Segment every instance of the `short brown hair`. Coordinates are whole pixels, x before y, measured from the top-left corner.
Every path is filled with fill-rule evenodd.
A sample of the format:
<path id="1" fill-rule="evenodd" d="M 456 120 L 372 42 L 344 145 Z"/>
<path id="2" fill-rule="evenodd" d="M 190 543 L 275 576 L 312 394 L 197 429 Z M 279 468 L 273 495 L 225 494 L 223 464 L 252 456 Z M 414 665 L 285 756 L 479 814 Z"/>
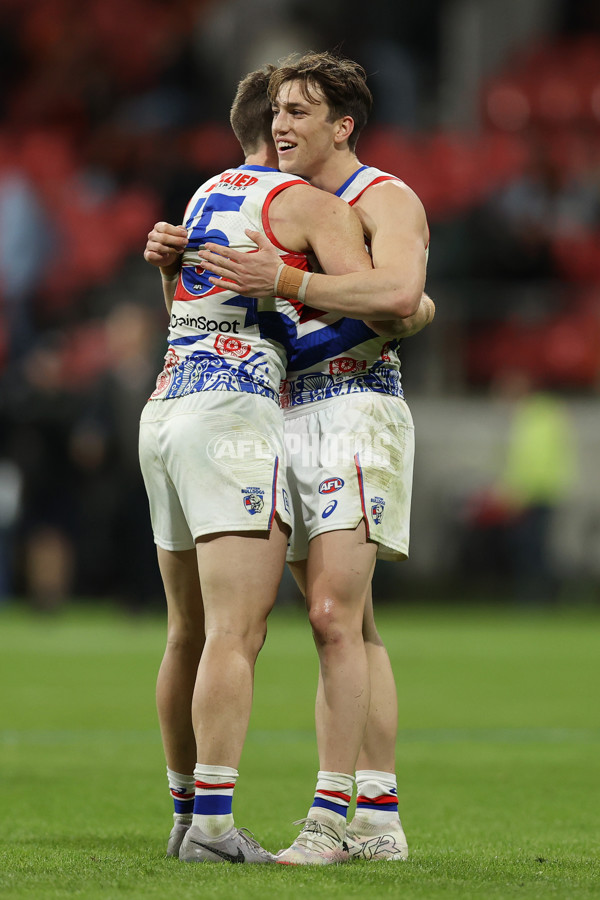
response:
<path id="1" fill-rule="evenodd" d="M 330 109 L 329 122 L 345 116 L 351 116 L 354 121 L 354 129 L 349 139 L 349 148 L 354 151 L 358 138 L 368 119 L 372 106 L 372 95 L 366 83 L 366 72 L 361 65 L 352 60 L 335 55 L 329 52 L 310 52 L 300 57 L 293 55 L 284 60 L 273 73 L 269 82 L 269 95 L 271 102 L 275 102 L 280 89 L 284 83 L 293 80 L 300 81 L 303 95 L 307 101 L 312 102 L 318 99 L 314 92 L 314 88 L 319 88 Z"/>
<path id="2" fill-rule="evenodd" d="M 246 156 L 259 150 L 261 145 L 266 142 L 272 142 L 271 128 L 272 124 L 272 108 L 268 93 L 269 79 L 275 70 L 274 66 L 269 64 L 260 69 L 247 74 L 239 83 L 230 111 L 230 123 L 243 151 Z"/>

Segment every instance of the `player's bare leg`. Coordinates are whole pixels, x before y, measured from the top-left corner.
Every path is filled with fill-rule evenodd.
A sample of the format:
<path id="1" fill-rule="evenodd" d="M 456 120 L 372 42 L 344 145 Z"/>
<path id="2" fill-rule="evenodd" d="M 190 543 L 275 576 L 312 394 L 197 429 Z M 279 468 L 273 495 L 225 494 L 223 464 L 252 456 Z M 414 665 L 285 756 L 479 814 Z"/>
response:
<path id="1" fill-rule="evenodd" d="M 205 613 L 206 642 L 200 663 L 193 701 L 193 717 L 195 728 L 198 759 L 208 764 L 238 767 L 251 710 L 255 661 L 266 637 L 267 617 L 274 604 L 284 565 L 287 535 L 277 518 L 267 536 L 261 533 L 229 534 L 197 541 L 197 550 Z"/>
<path id="2" fill-rule="evenodd" d="M 356 530 L 332 531 L 316 537 L 311 541 L 307 566 L 307 607 L 319 658 L 322 689 L 317 695 L 316 710 L 317 741 L 321 769 L 353 774 L 366 727 L 370 694 L 368 663 L 362 632 L 364 610 L 375 563 L 376 545 L 367 540 L 365 525 L 362 521 Z"/>
<path id="3" fill-rule="evenodd" d="M 367 540 L 365 525 L 362 521 L 355 530 L 332 531 L 311 539 L 306 570 L 306 602 L 320 664 L 319 686 L 316 704 L 316 726 L 320 765 L 314 799 L 302 832 L 291 847 L 279 854 L 278 861 L 287 864 L 325 864 L 345 861 L 349 858 L 345 844 L 346 814 L 351 797 L 355 764 L 363 740 L 369 706 L 369 677 L 367 656 L 362 633 L 364 607 L 375 563 L 376 545 Z M 301 570 L 296 569 L 295 576 L 302 578 Z"/>
<path id="4" fill-rule="evenodd" d="M 175 771 L 192 773 L 196 760 L 196 744 L 191 715 L 192 700 L 198 667 L 204 643 L 204 616 L 195 549 L 175 552 L 158 547 L 158 559 L 167 601 L 167 643 L 157 680 L 157 707 L 167 765 Z"/>
<path id="5" fill-rule="evenodd" d="M 397 785 L 395 770 L 395 752 L 398 718 L 396 685 L 388 653 L 377 630 L 373 613 L 372 593 L 370 592 L 365 608 L 363 631 L 371 681 L 371 697 L 366 730 L 356 767 L 357 801 L 356 813 L 347 830 L 347 842 L 352 857 L 373 860 L 402 860 L 408 856 L 408 847 L 398 812 Z"/>
<path id="6" fill-rule="evenodd" d="M 192 699 L 198 667 L 204 643 L 204 616 L 195 548 L 185 551 L 171 551 L 157 547 L 158 559 L 167 602 L 167 643 L 157 680 L 156 697 L 158 714 L 167 768 L 167 776 L 175 808 L 174 821 L 167 848 L 167 856 L 178 856 L 181 843 L 192 821 L 194 794 L 194 768 L 196 760 L 196 745 L 191 713 Z"/>
<path id="7" fill-rule="evenodd" d="M 251 532 L 217 535 L 198 540 L 196 546 L 205 613 L 206 640 L 198 671 L 192 704 L 192 714 L 197 745 L 196 788 L 193 822 L 181 845 L 179 858 L 188 862 L 221 861 L 261 863 L 273 862 L 275 858 L 244 832 L 235 829 L 232 808 L 232 799 L 252 705 L 255 661 L 266 637 L 267 617 L 273 607 L 283 571 L 287 541 L 287 531 L 276 518 L 270 533 Z"/>
<path id="8" fill-rule="evenodd" d="M 369 712 L 363 741 L 357 761 L 357 769 L 368 769 L 395 773 L 395 753 L 398 723 L 397 691 L 393 671 L 387 651 L 376 627 L 373 610 L 372 591 L 370 587 L 364 612 L 363 625 L 363 634 L 369 669 L 371 688 Z"/>

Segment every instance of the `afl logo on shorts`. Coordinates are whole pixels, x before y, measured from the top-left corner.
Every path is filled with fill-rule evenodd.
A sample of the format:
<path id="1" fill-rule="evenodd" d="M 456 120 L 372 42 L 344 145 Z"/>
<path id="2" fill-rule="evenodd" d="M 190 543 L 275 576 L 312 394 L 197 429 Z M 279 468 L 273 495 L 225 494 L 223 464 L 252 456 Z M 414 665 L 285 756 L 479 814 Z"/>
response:
<path id="1" fill-rule="evenodd" d="M 344 480 L 338 477 L 334 477 L 321 482 L 321 483 L 318 489 L 320 494 L 325 494 L 325 495 L 333 493 L 341 489 L 344 485 Z"/>
<path id="2" fill-rule="evenodd" d="M 264 506 L 264 491 L 259 488 L 254 487 L 250 487 L 242 490 L 244 507 L 251 516 L 261 512 Z"/>
<path id="3" fill-rule="evenodd" d="M 251 345 L 237 338 L 227 337 L 222 334 L 217 334 L 214 345 L 216 350 L 219 355 L 223 355 L 234 356 L 240 358 L 246 357 L 251 352 Z"/>
<path id="4" fill-rule="evenodd" d="M 371 515 L 373 519 L 374 524 L 381 524 L 382 519 L 385 505 L 384 498 L 376 497 L 371 499 Z"/>

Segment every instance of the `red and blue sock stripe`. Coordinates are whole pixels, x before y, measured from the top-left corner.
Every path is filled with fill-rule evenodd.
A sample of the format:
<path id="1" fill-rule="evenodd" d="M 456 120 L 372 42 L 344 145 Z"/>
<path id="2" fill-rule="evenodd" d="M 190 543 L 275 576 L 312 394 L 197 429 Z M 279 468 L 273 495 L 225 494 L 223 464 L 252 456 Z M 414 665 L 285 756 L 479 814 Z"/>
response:
<path id="1" fill-rule="evenodd" d="M 193 813 L 196 815 L 205 815 L 209 816 L 218 815 L 228 815 L 232 813 L 233 791 L 235 787 L 235 782 L 228 782 L 217 784 L 195 781 L 196 791 L 193 806 Z"/>
<path id="2" fill-rule="evenodd" d="M 362 795 L 358 795 L 356 804 L 357 810 L 373 810 L 394 812 L 398 812 L 398 800 L 396 795 L 392 793 L 388 793 L 372 798 Z"/>
<path id="3" fill-rule="evenodd" d="M 340 815 L 346 818 L 347 812 L 351 797 L 349 794 L 338 791 L 332 791 L 323 789 L 319 789 L 315 794 L 312 806 L 327 809 Z"/>
<path id="4" fill-rule="evenodd" d="M 170 792 L 174 802 L 174 810 L 176 814 L 192 814 L 194 806 L 195 794 L 188 792 L 187 788 L 183 787 L 170 788 Z"/>

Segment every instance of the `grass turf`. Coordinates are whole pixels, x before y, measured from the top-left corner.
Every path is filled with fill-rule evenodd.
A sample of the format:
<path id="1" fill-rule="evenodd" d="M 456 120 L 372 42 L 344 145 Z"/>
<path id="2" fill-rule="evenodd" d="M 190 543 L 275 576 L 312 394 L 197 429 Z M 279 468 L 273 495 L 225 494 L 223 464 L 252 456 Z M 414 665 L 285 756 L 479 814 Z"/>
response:
<path id="1" fill-rule="evenodd" d="M 600 850 L 598 820 L 600 792 L 600 732 L 597 701 L 600 663 L 599 615 L 592 612 L 553 612 L 527 616 L 513 612 L 383 608 L 378 620 L 397 674 L 401 723 L 398 751 L 399 796 L 411 853 L 407 863 L 357 863 L 325 869 L 183 864 L 163 857 L 171 811 L 154 707 L 153 684 L 163 648 L 164 622 L 160 616 L 132 618 L 108 609 L 73 607 L 51 619 L 11 607 L 0 611 L 0 895 L 4 898 L 162 898 L 249 898 L 344 897 L 461 898 L 583 898 L 600 896 Z M 257 669 L 255 704 L 234 804 L 237 824 L 247 824 L 266 847 L 276 851 L 298 832 L 292 821 L 305 814 L 311 800 L 317 766 L 313 724 L 313 698 L 317 672 L 315 652 L 304 616 L 293 611 L 276 610 Z"/>

